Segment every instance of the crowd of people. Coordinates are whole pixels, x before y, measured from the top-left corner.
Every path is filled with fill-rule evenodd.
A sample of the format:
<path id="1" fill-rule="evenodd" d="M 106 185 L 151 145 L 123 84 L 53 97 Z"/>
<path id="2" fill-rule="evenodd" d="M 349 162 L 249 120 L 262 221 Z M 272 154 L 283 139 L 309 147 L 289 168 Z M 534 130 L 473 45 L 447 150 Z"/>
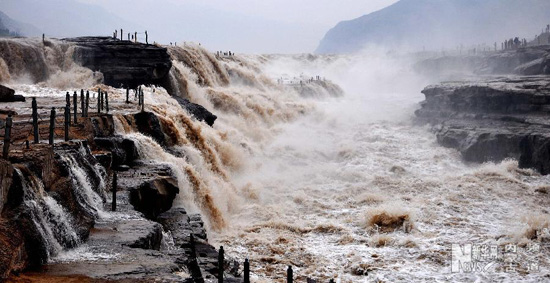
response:
<path id="1" fill-rule="evenodd" d="M 235 53 L 233 53 L 230 51 L 225 52 L 221 51 L 217 51 L 216 54 L 218 57 L 223 56 L 228 56 L 230 57 L 235 55 Z"/>
<path id="2" fill-rule="evenodd" d="M 145 36 L 145 43 L 148 44 L 148 32 L 146 31 L 143 33 L 137 33 L 139 32 L 129 33 L 127 35 L 127 40 L 130 41 L 138 42 L 138 34 L 144 34 Z M 113 34 L 113 38 L 116 39 L 118 39 L 119 37 L 118 30 L 114 30 Z M 120 29 L 120 36 L 120 40 L 124 40 L 124 34 L 123 29 Z"/>
<path id="3" fill-rule="evenodd" d="M 315 77 L 308 78 L 304 78 L 304 76 L 296 77 L 291 78 L 293 79 L 286 79 L 282 77 L 281 78 L 277 78 L 277 83 L 280 84 L 290 84 L 288 85 L 296 84 L 300 84 L 302 87 L 304 83 L 312 83 L 315 81 L 323 81 L 326 79 L 324 78 L 320 78 L 322 77 L 318 75 L 314 78 Z"/>
<path id="4" fill-rule="evenodd" d="M 522 47 L 526 47 L 530 45 L 545 45 L 550 44 L 550 24 L 548 24 L 545 29 L 542 30 L 541 34 L 535 36 L 535 40 L 530 43 L 524 38 L 525 39 L 520 39 L 519 37 L 511 38 L 502 42 L 502 50 L 506 50 L 517 49 Z"/>

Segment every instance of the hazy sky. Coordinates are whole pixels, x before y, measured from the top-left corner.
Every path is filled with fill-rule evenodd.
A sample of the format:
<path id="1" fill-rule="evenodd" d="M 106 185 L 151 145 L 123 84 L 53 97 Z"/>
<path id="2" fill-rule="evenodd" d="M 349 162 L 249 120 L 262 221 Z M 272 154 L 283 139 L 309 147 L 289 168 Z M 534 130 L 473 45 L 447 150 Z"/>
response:
<path id="1" fill-rule="evenodd" d="M 128 21 L 136 23 L 149 30 L 151 40 L 167 43 L 171 41 L 193 41 L 202 43 L 205 47 L 215 50 L 231 50 L 235 52 L 260 53 L 284 53 L 313 52 L 326 32 L 340 21 L 352 19 L 380 9 L 393 3 L 398 0 L 272 0 L 237 0 L 233 1 L 221 0 L 78 0 L 82 2 L 99 5 L 110 12 Z"/>

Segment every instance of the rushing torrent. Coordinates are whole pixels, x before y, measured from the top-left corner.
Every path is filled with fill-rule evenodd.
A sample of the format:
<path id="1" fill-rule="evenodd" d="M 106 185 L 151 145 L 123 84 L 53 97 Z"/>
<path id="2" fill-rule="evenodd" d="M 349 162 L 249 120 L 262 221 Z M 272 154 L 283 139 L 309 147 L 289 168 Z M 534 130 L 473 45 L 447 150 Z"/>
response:
<path id="1" fill-rule="evenodd" d="M 149 137 L 133 132 L 124 118 L 117 116 L 116 131 L 137 143 L 142 161 L 168 164 L 176 176 L 180 190 L 177 204 L 204 215 L 214 246 L 223 245 L 228 255 L 242 260 L 250 258 L 254 282 L 269 282 L 283 278 L 286 265 L 292 265 L 299 281 L 309 277 L 325 281 L 337 277 L 341 282 L 427 280 L 518 280 L 537 281 L 537 274 L 495 272 L 452 275 L 451 270 L 451 244 L 478 243 L 495 244 L 516 243 L 525 245 L 533 241 L 532 233 L 548 227 L 550 220 L 544 210 L 548 203 L 534 192 L 550 180 L 530 170 L 519 169 L 516 161 L 508 160 L 498 164 L 465 165 L 456 151 L 438 146 L 428 127 L 413 125 L 413 113 L 422 97 L 419 90 L 430 81 L 413 74 L 408 59 L 373 50 L 354 56 L 266 56 L 240 55 L 218 58 L 200 46 L 188 44 L 181 47 L 168 47 L 174 64 L 170 74 L 170 90 L 144 86 L 147 109 L 160 115 L 163 127 L 170 130 L 169 144 L 165 147 Z M 36 92 L 66 86 L 58 83 L 74 69 L 57 60 L 44 83 L 38 88 L 22 84 L 25 75 L 8 72 L 0 60 L 1 79 L 11 79 L 17 91 L 32 95 Z M 168 92 L 204 106 L 219 116 L 213 127 L 197 121 L 178 104 Z M 56 227 L 67 230 L 65 240 L 53 239 L 46 225 L 42 225 L 55 250 L 59 244 L 72 245 L 70 227 Z M 50 47 L 52 56 L 70 57 L 71 47 Z M 82 196 L 83 205 L 93 206 L 102 197 L 86 190 L 90 193 Z M 91 86 L 96 78 L 93 73 L 79 72 L 79 79 Z M 109 94 L 122 98 L 125 90 L 109 88 Z M 537 255 L 541 267 L 549 263 L 547 258 Z M 81 179 L 77 170 L 73 172 L 78 183 Z M 48 205 L 55 211 L 55 202 Z"/>

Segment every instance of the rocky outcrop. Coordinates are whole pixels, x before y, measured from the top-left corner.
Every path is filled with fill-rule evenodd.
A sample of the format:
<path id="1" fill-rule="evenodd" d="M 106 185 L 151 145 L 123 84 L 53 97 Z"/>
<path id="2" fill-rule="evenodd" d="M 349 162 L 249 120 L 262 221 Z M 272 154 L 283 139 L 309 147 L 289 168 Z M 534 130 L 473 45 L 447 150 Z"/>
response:
<path id="1" fill-rule="evenodd" d="M 550 72 L 549 66 L 550 50 L 550 46 L 534 46 L 516 49 L 475 55 L 452 55 L 435 57 L 423 60 L 415 64 L 415 68 L 418 72 L 432 76 L 439 76 L 437 77 L 452 75 L 459 73 L 469 73 L 479 75 L 499 75 L 506 74 L 529 75 L 527 76 L 549 74 Z"/>
<path id="2" fill-rule="evenodd" d="M 1 212 L 7 200 L 7 196 L 9 191 L 9 189 L 12 183 L 13 175 L 13 168 L 10 162 L 6 161 L 7 160 L 0 159 L 0 210 Z"/>
<path id="3" fill-rule="evenodd" d="M 190 102 L 189 100 L 174 96 L 174 99 L 185 109 L 194 117 L 199 121 L 203 121 L 209 125 L 209 126 L 213 126 L 214 123 L 217 118 L 217 116 L 213 114 L 201 105 Z"/>
<path id="4" fill-rule="evenodd" d="M 155 219 L 159 214 L 168 210 L 171 208 L 174 200 L 179 191 L 177 180 L 172 177 L 162 177 L 160 176 L 146 181 L 135 187 L 130 188 L 129 200 L 136 210 L 143 213 L 148 219 Z"/>
<path id="5" fill-rule="evenodd" d="M 158 216 L 158 220 L 163 226 L 166 231 L 170 231 L 173 237 L 175 247 L 184 251 L 187 256 L 186 265 L 195 282 L 209 282 L 217 277 L 218 271 L 218 264 L 217 260 L 218 253 L 214 247 L 207 242 L 205 228 L 200 215 L 196 214 L 188 215 L 184 208 L 176 207 Z M 226 272 L 224 275 L 224 282 L 242 282 L 242 278 L 237 277 L 234 275 Z M 232 268 L 231 263 L 235 263 L 226 257 L 224 267 L 225 272 Z M 239 267 L 233 267 L 235 270 Z"/>
<path id="6" fill-rule="evenodd" d="M 516 77 L 488 79 L 476 82 L 452 82 L 429 86 L 423 90 L 426 100 L 421 104 L 422 108 L 415 112 L 419 120 L 432 123 L 439 143 L 445 146 L 458 149 L 465 160 L 474 162 L 499 161 L 508 158 L 519 159 L 520 166 L 526 168 L 533 168 L 544 174 L 550 174 L 550 159 L 548 158 L 550 137 L 547 133 L 550 128 L 550 123 L 547 118 L 550 113 L 550 78 L 543 76 L 532 77 Z"/>
<path id="7" fill-rule="evenodd" d="M 109 152 L 110 154 L 109 164 L 104 164 L 105 167 L 110 168 L 119 168 L 123 165 L 131 166 L 138 157 L 138 153 L 137 148 L 134 141 L 124 138 L 120 136 L 115 136 L 111 137 L 99 137 L 94 139 L 95 146 L 99 149 Z"/>
<path id="8" fill-rule="evenodd" d="M 111 37 L 78 37 L 64 40 L 77 44 L 73 56 L 76 62 L 94 71 L 98 71 L 102 73 L 104 77 L 104 83 L 114 87 L 121 87 L 121 86 L 133 88 L 143 84 L 154 84 L 159 85 L 169 72 L 172 65 L 170 57 L 167 52 L 166 48 L 159 47 L 155 45 L 136 43 L 129 41 L 115 39 Z"/>
<path id="9" fill-rule="evenodd" d="M 0 102 L 8 102 L 25 101 L 25 99 L 23 96 L 19 95 L 15 95 L 15 91 L 13 89 L 0 85 Z"/>

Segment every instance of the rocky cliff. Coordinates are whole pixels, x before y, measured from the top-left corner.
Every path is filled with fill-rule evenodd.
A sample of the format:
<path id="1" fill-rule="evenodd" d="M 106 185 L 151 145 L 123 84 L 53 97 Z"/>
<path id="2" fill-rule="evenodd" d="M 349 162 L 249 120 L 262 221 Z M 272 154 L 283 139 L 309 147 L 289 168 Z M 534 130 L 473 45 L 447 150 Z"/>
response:
<path id="1" fill-rule="evenodd" d="M 135 88 L 139 85 L 144 84 L 151 84 L 160 85 L 165 77 L 170 71 L 172 64 L 166 48 L 146 44 L 134 43 L 130 41 L 114 39 L 111 37 L 81 37 L 66 39 L 66 41 L 77 44 L 73 54 L 75 62 L 94 71 L 102 72 L 104 79 L 104 83 L 116 87 L 124 87 Z"/>
<path id="2" fill-rule="evenodd" d="M 420 73 L 432 76 L 444 77 L 450 75 L 463 74 L 486 75 L 505 74 L 528 75 L 546 75 L 550 74 L 550 45 L 542 45 L 503 51 L 486 53 L 482 53 L 475 55 L 456 55 L 440 56 L 420 61 L 415 65 L 415 69 Z"/>
<path id="3" fill-rule="evenodd" d="M 448 82 L 426 87 L 423 91 L 426 99 L 421 105 L 421 109 L 416 111 L 417 117 L 422 121 L 432 123 L 439 143 L 445 146 L 458 149 L 466 161 L 476 162 L 499 161 L 508 158 L 518 159 L 521 167 L 535 169 L 544 174 L 550 174 L 550 123 L 547 118 L 550 113 L 550 77 L 543 76 L 519 77 L 488 78 L 477 81 Z"/>

